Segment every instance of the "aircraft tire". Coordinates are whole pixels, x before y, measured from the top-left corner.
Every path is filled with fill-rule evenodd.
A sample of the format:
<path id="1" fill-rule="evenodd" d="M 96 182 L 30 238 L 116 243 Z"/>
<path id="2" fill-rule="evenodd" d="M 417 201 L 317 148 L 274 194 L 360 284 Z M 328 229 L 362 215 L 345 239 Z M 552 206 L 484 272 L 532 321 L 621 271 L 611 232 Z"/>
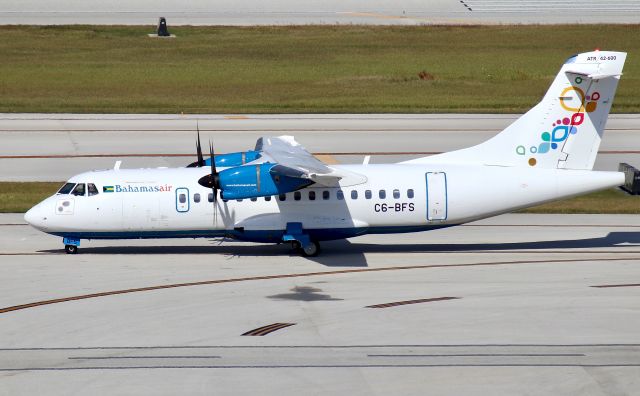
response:
<path id="1" fill-rule="evenodd" d="M 77 254 L 78 250 L 78 247 L 74 245 L 65 245 L 65 252 L 68 254 Z"/>
<path id="2" fill-rule="evenodd" d="M 320 252 L 320 246 L 318 242 L 314 241 L 312 241 L 309 245 L 303 248 L 302 249 L 302 254 L 306 257 L 313 257 L 317 256 Z"/>

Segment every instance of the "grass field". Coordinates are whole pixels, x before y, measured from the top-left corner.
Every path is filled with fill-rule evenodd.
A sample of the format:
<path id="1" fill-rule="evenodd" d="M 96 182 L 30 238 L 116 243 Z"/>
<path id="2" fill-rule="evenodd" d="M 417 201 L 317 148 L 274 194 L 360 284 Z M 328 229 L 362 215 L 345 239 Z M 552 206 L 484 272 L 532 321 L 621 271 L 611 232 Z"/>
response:
<path id="1" fill-rule="evenodd" d="M 565 25 L 561 26 L 437 26 L 425 27 L 306 26 L 300 27 L 173 27 L 176 39 L 154 39 L 146 37 L 153 27 L 75 26 L 50 27 L 0 26 L 0 112 L 156 113 L 255 113 L 484 112 L 523 112 L 536 103 L 544 93 L 564 60 L 574 53 L 600 48 L 630 52 L 614 107 L 613 112 L 640 112 L 640 25 Z M 427 73 L 426 81 L 417 76 L 423 71 Z"/>
<path id="2" fill-rule="evenodd" d="M 30 182 L 26 183 L 10 182 L 0 182 L 0 213 L 20 213 L 25 212 L 30 208 L 47 197 L 54 194 L 60 188 L 63 183 L 57 182 Z"/>
<path id="3" fill-rule="evenodd" d="M 548 204 L 521 211 L 523 213 L 605 213 L 640 214 L 640 196 L 630 196 L 617 189 L 611 189 L 571 199 Z M 26 183 L 8 182 L 0 182 L 0 213 L 19 213 L 24 212 L 45 198 L 53 194 L 61 187 L 64 182 L 30 182 Z"/>

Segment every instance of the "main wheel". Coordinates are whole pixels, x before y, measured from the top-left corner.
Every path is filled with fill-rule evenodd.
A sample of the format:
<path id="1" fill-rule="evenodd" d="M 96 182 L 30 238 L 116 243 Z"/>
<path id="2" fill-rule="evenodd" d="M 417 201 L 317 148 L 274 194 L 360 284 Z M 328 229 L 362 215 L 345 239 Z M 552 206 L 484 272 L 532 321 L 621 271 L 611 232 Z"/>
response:
<path id="1" fill-rule="evenodd" d="M 68 254 L 76 254 L 78 251 L 78 247 L 74 245 L 65 245 L 65 252 Z"/>
<path id="2" fill-rule="evenodd" d="M 306 257 L 314 257 L 318 255 L 320 251 L 320 246 L 318 242 L 314 241 L 312 241 L 309 245 L 305 246 L 302 250 L 303 255 Z"/>

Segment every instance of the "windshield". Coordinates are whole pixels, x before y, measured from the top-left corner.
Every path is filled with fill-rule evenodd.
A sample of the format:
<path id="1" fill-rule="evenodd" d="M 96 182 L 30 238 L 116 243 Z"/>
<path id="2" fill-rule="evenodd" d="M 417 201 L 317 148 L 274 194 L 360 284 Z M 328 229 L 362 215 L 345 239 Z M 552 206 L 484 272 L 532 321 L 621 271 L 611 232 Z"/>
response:
<path id="1" fill-rule="evenodd" d="M 58 194 L 69 194 L 75 185 L 75 183 L 67 183 L 63 185 L 57 193 Z"/>
<path id="2" fill-rule="evenodd" d="M 93 183 L 89 183 L 87 184 L 88 194 L 89 196 L 93 196 L 98 194 L 99 193 L 97 188 L 96 187 Z"/>
<path id="3" fill-rule="evenodd" d="M 71 194 L 77 196 L 84 196 L 85 194 L 85 184 L 83 183 L 79 183 L 81 184 L 77 184 L 75 188 L 73 190 Z"/>

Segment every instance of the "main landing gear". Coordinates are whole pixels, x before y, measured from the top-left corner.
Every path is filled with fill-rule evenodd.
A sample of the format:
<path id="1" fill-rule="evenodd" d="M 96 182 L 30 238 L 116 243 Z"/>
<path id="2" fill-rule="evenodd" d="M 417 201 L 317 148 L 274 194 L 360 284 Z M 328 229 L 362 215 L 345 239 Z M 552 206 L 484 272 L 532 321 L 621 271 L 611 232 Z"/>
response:
<path id="1" fill-rule="evenodd" d="M 291 242 L 293 249 L 298 250 L 306 257 L 316 257 L 320 252 L 320 246 L 318 242 L 310 239 L 309 235 L 304 232 L 301 223 L 294 222 L 296 223 L 287 223 L 286 231 L 282 238 L 283 242 Z"/>
<path id="2" fill-rule="evenodd" d="M 310 243 L 305 246 L 301 249 L 302 254 L 306 257 L 313 257 L 317 256 L 320 252 L 320 244 L 316 241 L 311 241 Z"/>
<path id="3" fill-rule="evenodd" d="M 300 242 L 296 240 L 297 241 L 292 241 L 292 248 L 297 251 L 301 253 L 304 257 L 314 257 L 319 254 L 321 250 L 319 242 L 315 241 L 310 241 L 303 247 Z"/>

